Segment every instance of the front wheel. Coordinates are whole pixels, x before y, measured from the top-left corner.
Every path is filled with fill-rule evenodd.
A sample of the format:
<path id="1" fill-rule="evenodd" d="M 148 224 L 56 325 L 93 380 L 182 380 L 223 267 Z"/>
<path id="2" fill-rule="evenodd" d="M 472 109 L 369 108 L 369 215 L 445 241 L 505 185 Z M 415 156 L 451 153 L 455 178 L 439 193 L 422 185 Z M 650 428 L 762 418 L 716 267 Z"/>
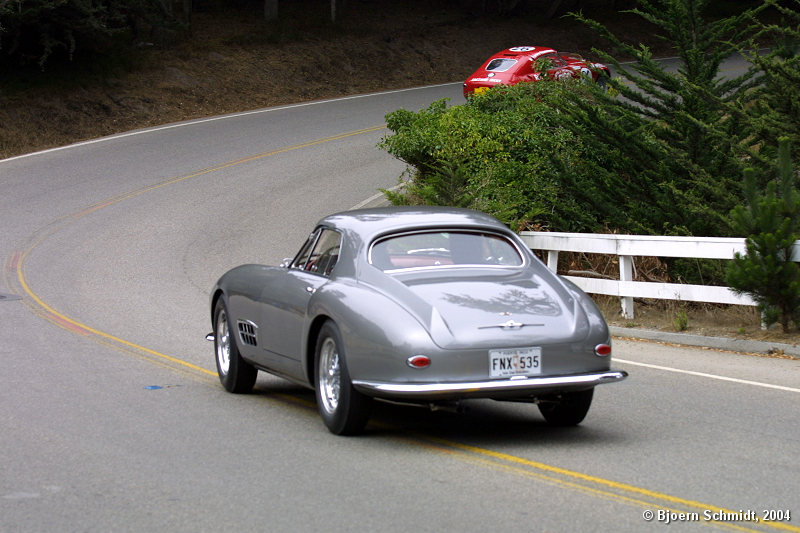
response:
<path id="1" fill-rule="evenodd" d="M 215 355 L 217 369 L 220 381 L 226 390 L 233 393 L 246 393 L 251 391 L 255 383 L 257 375 L 257 369 L 245 361 L 240 354 L 230 324 L 230 319 L 223 298 L 219 298 L 216 304 L 214 313 Z"/>
<path id="2" fill-rule="evenodd" d="M 357 391 L 352 385 L 347 367 L 342 339 L 338 328 L 331 320 L 322 326 L 317 339 L 315 354 L 315 372 L 316 396 L 319 412 L 327 428 L 333 433 L 339 435 L 353 435 L 361 432 L 369 419 L 373 400 Z"/>
<path id="3" fill-rule="evenodd" d="M 551 401 L 544 401 L 538 404 L 539 410 L 544 417 L 548 424 L 555 426 L 573 426 L 579 424 L 585 417 L 590 407 L 592 401 L 594 388 L 582 391 L 563 393 Z"/>

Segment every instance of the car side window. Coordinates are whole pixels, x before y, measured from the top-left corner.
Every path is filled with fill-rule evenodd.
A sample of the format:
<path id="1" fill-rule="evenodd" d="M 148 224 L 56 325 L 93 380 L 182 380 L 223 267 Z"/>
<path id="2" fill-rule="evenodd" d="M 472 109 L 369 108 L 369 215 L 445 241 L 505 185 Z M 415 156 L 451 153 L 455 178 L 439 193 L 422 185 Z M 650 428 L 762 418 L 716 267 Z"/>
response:
<path id="1" fill-rule="evenodd" d="M 508 70 L 518 62 L 513 59 L 502 58 L 498 58 L 491 61 L 486 67 L 486 71 L 500 72 L 504 72 Z"/>
<path id="2" fill-rule="evenodd" d="M 334 268 L 338 260 L 341 243 L 341 235 L 336 231 L 324 228 L 311 235 L 306 244 L 293 263 L 292 267 L 319 274 L 329 276 Z"/>
<path id="3" fill-rule="evenodd" d="M 321 230 L 318 229 L 311 233 L 291 264 L 290 268 L 304 269 L 306 264 L 307 264 L 313 247 Z"/>
<path id="4" fill-rule="evenodd" d="M 323 229 L 319 238 L 306 265 L 305 270 L 327 276 L 329 276 L 338 261 L 339 254 L 341 243 L 341 236 L 338 232 L 328 229 Z"/>

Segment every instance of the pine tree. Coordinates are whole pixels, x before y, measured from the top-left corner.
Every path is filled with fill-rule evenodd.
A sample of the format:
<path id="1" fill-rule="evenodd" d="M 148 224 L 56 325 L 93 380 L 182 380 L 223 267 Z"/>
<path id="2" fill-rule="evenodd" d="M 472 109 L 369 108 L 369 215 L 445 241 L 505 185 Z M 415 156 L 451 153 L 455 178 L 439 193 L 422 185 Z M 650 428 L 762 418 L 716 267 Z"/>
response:
<path id="1" fill-rule="evenodd" d="M 729 265 L 726 281 L 735 292 L 750 295 L 757 303 L 767 326 L 780 321 L 784 332 L 788 332 L 790 322 L 800 326 L 800 265 L 792 260 L 793 246 L 800 235 L 800 193 L 797 189 L 795 172 L 791 163 L 789 139 L 785 137 L 779 140 L 779 183 L 770 182 L 763 194 L 758 194 L 755 173 L 751 168 L 744 171 L 744 190 L 747 206 L 738 206 L 731 213 L 734 227 L 746 235 L 746 253 L 742 255 L 738 253 Z"/>
<path id="2" fill-rule="evenodd" d="M 800 56 L 797 49 L 800 44 L 800 0 L 785 0 L 781 4 L 775 0 L 768 0 L 767 4 L 774 7 L 781 16 L 781 24 L 760 24 L 760 32 L 747 43 L 747 47 L 742 51 L 753 65 L 761 71 L 749 105 L 739 109 L 742 120 L 748 120 L 755 131 L 754 142 L 775 146 L 779 137 L 788 136 L 796 156 L 800 145 Z M 759 43 L 760 38 L 771 44 L 769 51 L 765 53 Z"/>
<path id="3" fill-rule="evenodd" d="M 611 43 L 615 53 L 633 57 L 635 62 L 622 64 L 610 53 L 594 49 L 601 60 L 612 66 L 618 77 L 608 83 L 615 90 L 604 98 L 602 109 L 590 109 L 590 104 L 576 103 L 582 110 L 586 129 L 639 166 L 642 174 L 649 176 L 658 192 L 656 212 L 663 212 L 663 227 L 655 231 L 723 236 L 731 233 L 726 215 L 738 202 L 736 176 L 740 176 L 752 154 L 744 140 L 752 137 L 740 121 L 731 119 L 726 102 L 746 99 L 755 81 L 755 68 L 731 80 L 721 74 L 721 63 L 739 48 L 756 30 L 755 16 L 762 7 L 713 21 L 703 19 L 709 0 L 640 0 L 637 8 L 631 11 L 656 27 L 658 37 L 674 45 L 679 62 L 677 70 L 671 71 L 655 58 L 647 47 L 626 42 L 611 33 L 605 26 L 580 14 L 573 15 Z M 621 125 L 640 139 L 642 131 L 657 141 L 645 153 L 640 143 L 626 135 L 607 136 L 604 132 L 619 130 Z"/>

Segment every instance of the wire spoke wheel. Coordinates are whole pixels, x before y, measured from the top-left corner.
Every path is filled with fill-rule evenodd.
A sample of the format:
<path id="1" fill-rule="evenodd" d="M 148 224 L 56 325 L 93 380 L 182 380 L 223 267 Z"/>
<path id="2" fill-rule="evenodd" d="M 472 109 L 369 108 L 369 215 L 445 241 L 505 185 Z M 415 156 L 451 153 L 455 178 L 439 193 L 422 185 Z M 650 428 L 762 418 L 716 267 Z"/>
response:
<path id="1" fill-rule="evenodd" d="M 257 369 L 242 358 L 237 345 L 235 337 L 230 326 L 230 317 L 224 300 L 221 296 L 217 302 L 214 309 L 215 357 L 218 374 L 220 381 L 227 391 L 234 393 L 246 393 L 251 391 L 257 378 Z"/>
<path id="2" fill-rule="evenodd" d="M 339 356 L 335 341 L 331 338 L 326 338 L 320 350 L 320 369 L 319 367 L 322 406 L 328 413 L 334 413 L 338 407 L 341 387 L 341 370 L 339 362 Z"/>
<path id="3" fill-rule="evenodd" d="M 219 373 L 228 375 L 230 367 L 230 332 L 228 327 L 227 314 L 223 308 L 218 315 L 215 335 L 216 343 L 216 348 L 217 364 Z"/>
<path id="4" fill-rule="evenodd" d="M 318 409 L 325 424 L 332 433 L 339 435 L 350 435 L 360 433 L 368 422 L 373 399 L 355 390 L 349 375 L 343 341 L 338 328 L 334 322 L 328 321 L 322 327 L 317 338 L 315 357 L 315 385 Z"/>

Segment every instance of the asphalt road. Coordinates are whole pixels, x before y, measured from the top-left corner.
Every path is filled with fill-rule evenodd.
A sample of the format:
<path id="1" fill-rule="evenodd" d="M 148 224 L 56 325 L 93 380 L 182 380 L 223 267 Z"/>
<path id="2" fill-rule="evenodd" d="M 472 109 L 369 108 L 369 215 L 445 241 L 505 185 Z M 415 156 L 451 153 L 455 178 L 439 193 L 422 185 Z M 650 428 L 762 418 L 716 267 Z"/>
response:
<path id="1" fill-rule="evenodd" d="M 211 346 L 203 338 L 210 328 L 206 299 L 213 281 L 229 267 L 246 262 L 275 263 L 293 254 L 314 223 L 324 214 L 356 206 L 396 182 L 404 167 L 374 146 L 385 133 L 384 114 L 400 107 L 416 110 L 445 95 L 460 102 L 460 85 L 455 84 L 271 109 L 141 131 L 0 162 L 0 255 L 3 259 L 0 307 L 0 532 L 109 531 L 623 531 L 728 529 L 800 531 L 800 423 L 800 362 L 630 341 L 615 342 L 616 366 L 630 372 L 628 381 L 598 388 L 588 419 L 577 428 L 547 428 L 534 406 L 471 401 L 465 414 L 380 405 L 364 436 L 346 439 L 329 434 L 316 414 L 313 393 L 262 373 L 254 395 L 225 394 L 216 377 Z"/>

